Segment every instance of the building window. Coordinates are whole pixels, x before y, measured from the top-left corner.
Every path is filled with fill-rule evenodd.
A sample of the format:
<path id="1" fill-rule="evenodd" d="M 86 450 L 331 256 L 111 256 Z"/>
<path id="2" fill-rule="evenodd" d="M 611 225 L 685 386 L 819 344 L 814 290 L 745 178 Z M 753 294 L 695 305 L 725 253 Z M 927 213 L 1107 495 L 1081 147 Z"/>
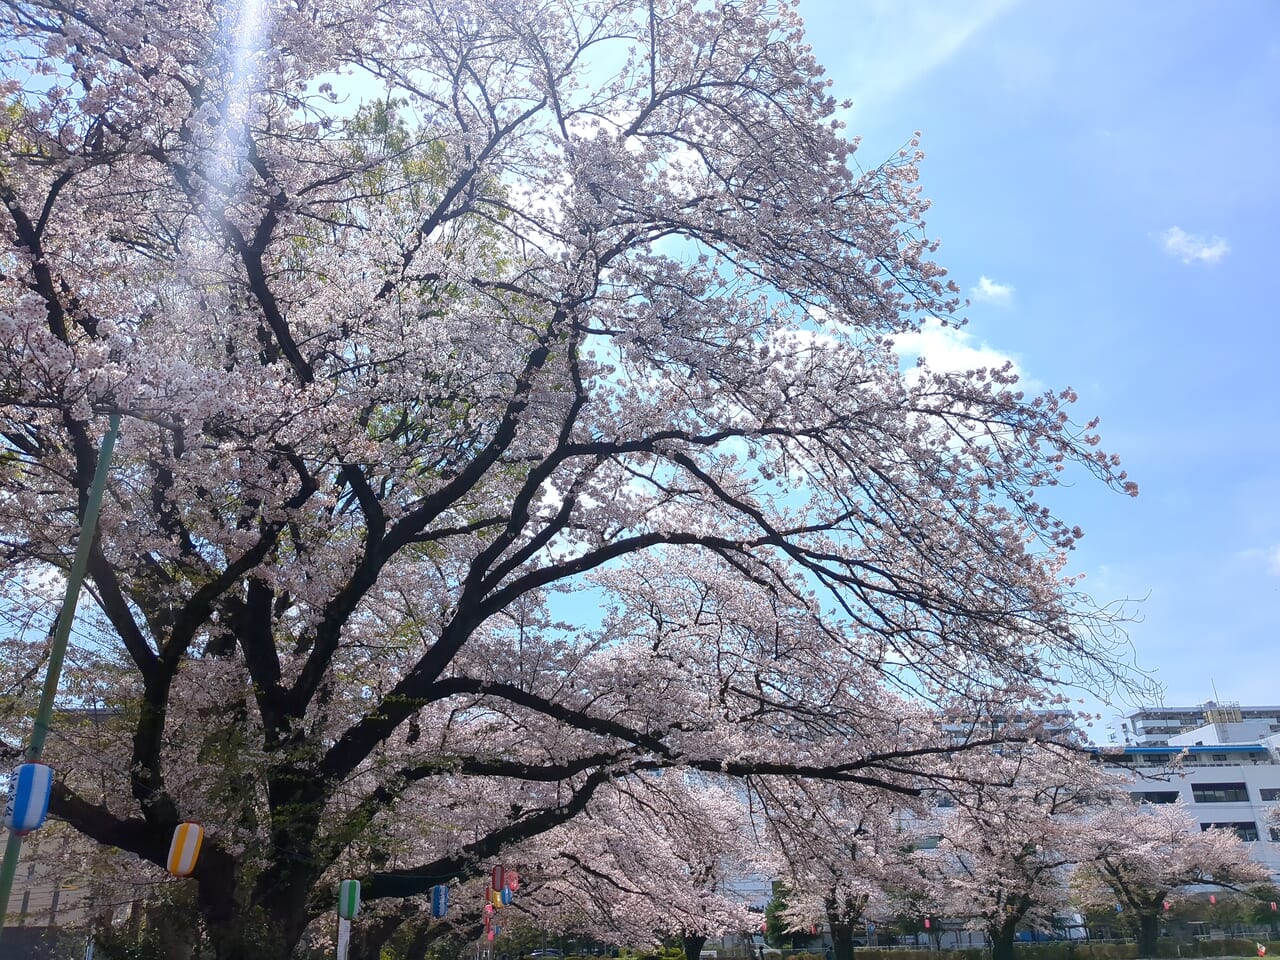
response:
<path id="1" fill-rule="evenodd" d="M 1273 842 L 1280 842 L 1280 827 L 1269 827 L 1270 840 Z"/>
<path id="2" fill-rule="evenodd" d="M 1215 762 L 1225 762 L 1228 758 L 1226 754 L 1212 754 L 1212 760 Z"/>
<path id="3" fill-rule="evenodd" d="M 1205 823 L 1201 824 L 1202 831 L 1218 828 L 1232 829 L 1242 841 L 1258 841 L 1259 833 L 1256 823 L 1251 821 L 1245 822 L 1231 822 Z"/>
<path id="4" fill-rule="evenodd" d="M 1131 793 L 1131 797 L 1135 803 L 1167 804 L 1177 803 L 1180 795 L 1178 791 L 1174 790 L 1172 791 L 1140 791 Z"/>
<path id="5" fill-rule="evenodd" d="M 1260 788 L 1260 799 L 1265 802 L 1280 800 L 1280 788 Z"/>
<path id="6" fill-rule="evenodd" d="M 1246 784 L 1242 783 L 1218 783 L 1192 784 L 1193 800 L 1198 803 L 1227 802 L 1249 802 Z"/>

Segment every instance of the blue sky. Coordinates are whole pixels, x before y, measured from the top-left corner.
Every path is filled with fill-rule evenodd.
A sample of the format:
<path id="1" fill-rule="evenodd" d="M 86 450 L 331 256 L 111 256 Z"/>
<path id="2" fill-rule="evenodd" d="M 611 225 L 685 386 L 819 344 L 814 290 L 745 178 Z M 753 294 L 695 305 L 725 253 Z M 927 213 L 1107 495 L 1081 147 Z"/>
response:
<path id="1" fill-rule="evenodd" d="M 1280 6 L 1269 0 L 1215 3 L 1147 0 L 1124 4 L 938 0 L 800 0 L 816 56 L 827 68 L 837 96 L 853 98 L 848 132 L 862 135 L 864 165 L 886 157 L 917 129 L 923 132 L 925 194 L 934 200 L 929 231 L 944 241 L 938 258 L 973 299 L 959 340 L 931 343 L 937 351 L 961 349 L 1011 357 L 1035 385 L 1077 389 L 1080 420 L 1101 415 L 1104 446 L 1119 453 L 1143 492 L 1135 501 L 1084 481 L 1059 492 L 1052 504 L 1087 531 L 1074 562 L 1096 600 L 1141 599 L 1128 630 L 1137 660 L 1165 686 L 1167 703 L 1200 702 L 1213 696 L 1247 702 L 1280 703 L 1275 657 L 1280 651 L 1280 428 L 1277 415 L 1280 339 L 1273 316 L 1280 214 Z"/>

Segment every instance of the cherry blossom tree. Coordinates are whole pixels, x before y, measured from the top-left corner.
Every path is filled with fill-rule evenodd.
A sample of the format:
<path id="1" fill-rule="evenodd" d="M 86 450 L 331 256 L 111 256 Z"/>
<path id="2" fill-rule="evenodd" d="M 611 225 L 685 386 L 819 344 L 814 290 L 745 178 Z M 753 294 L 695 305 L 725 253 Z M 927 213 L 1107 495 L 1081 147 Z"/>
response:
<path id="1" fill-rule="evenodd" d="M 926 823 L 924 803 L 885 791 L 818 782 L 772 780 L 760 785 L 770 832 L 785 868 L 788 904 L 781 914 L 794 930 L 826 924 L 831 936 L 835 960 L 851 960 L 855 930 L 865 923 L 868 913 L 884 909 L 894 890 L 910 882 L 910 855 L 917 827 Z"/>
<path id="2" fill-rule="evenodd" d="M 246 938 L 284 957 L 332 907 L 335 881 L 359 875 L 367 901 L 418 896 L 435 883 L 479 876 L 502 852 L 580 817 L 609 785 L 669 768 L 740 780 L 790 776 L 905 791 L 959 745 L 922 741 L 919 707 L 1034 702 L 1062 676 L 1115 679 L 1108 622 L 1065 572 L 1065 553 L 1082 533 L 1036 498 L 1072 464 L 1133 493 L 1092 428 L 1069 419 L 1070 390 L 1026 398 L 1009 369 L 903 372 L 892 338 L 958 308 L 924 227 L 915 141 L 886 162 L 861 164 L 791 5 L 752 0 L 729 4 L 364 0 L 190 4 L 104 0 L 4 0 L 0 179 L 6 249 L 0 285 L 0 517 L 6 588 L 26 606 L 66 567 L 108 414 L 124 422 L 89 563 L 87 607 L 68 682 L 97 696 L 129 732 L 92 752 L 69 730 L 49 744 L 54 760 L 78 758 L 56 787 L 51 810 L 86 837 L 159 868 L 177 822 L 199 818 L 208 834 L 194 878 L 202 919 L 219 957 L 235 956 Z M 10 672 L 35 677 L 40 643 Z"/>
<path id="3" fill-rule="evenodd" d="M 1180 804 L 1136 804 L 1122 801 L 1105 806 L 1092 817 L 1089 854 L 1076 878 L 1076 893 L 1085 905 L 1120 903 L 1137 918 L 1139 956 L 1156 957 L 1160 918 L 1170 895 L 1185 887 L 1214 885 L 1233 888 L 1270 879 L 1267 869 L 1250 858 L 1249 847 L 1231 829 L 1203 829 L 1188 809 Z"/>
<path id="4" fill-rule="evenodd" d="M 759 923 L 740 893 L 740 885 L 749 875 L 766 876 L 772 866 L 767 847 L 757 841 L 745 802 L 730 787 L 713 785 L 704 774 L 692 779 L 670 775 L 635 777 L 596 799 L 583 815 L 529 843 L 522 855 L 535 865 L 534 888 L 519 900 L 521 909 L 543 928 L 580 930 L 601 939 L 634 944 L 657 943 L 675 936 L 681 940 L 689 960 L 697 960 L 708 938 L 745 931 Z"/>
<path id="5" fill-rule="evenodd" d="M 995 960 L 1010 960 L 1018 927 L 1051 928 L 1054 914 L 1068 903 L 1068 884 L 1075 866 L 1088 856 L 1089 813 L 1115 787 L 1085 753 L 1048 746 L 1006 750 L 1000 758 L 1008 775 L 1006 783 L 952 794 L 953 805 L 940 810 L 935 822 L 939 838 L 936 849 L 922 849 L 916 853 L 926 893 L 932 896 L 940 912 L 963 918 L 986 932 Z"/>
<path id="6" fill-rule="evenodd" d="M 657 944 L 675 937 L 682 941 L 690 960 L 697 960 L 707 938 L 746 930 L 758 923 L 738 889 L 747 875 L 768 876 L 774 866 L 767 846 L 757 841 L 746 803 L 727 785 L 717 785 L 709 775 L 685 776 L 673 773 L 626 778 L 600 788 L 579 817 L 504 851 L 503 860 L 518 871 L 519 883 L 511 904 L 496 910 L 491 918 L 504 928 L 510 923 L 563 933 L 586 934 L 605 941 L 632 944 Z M 372 956 L 404 926 L 420 921 L 413 909 L 394 903 L 374 906 L 374 916 L 365 919 L 362 941 L 364 951 Z M 455 891 L 450 915 L 454 924 L 479 923 L 488 883 L 486 878 Z"/>

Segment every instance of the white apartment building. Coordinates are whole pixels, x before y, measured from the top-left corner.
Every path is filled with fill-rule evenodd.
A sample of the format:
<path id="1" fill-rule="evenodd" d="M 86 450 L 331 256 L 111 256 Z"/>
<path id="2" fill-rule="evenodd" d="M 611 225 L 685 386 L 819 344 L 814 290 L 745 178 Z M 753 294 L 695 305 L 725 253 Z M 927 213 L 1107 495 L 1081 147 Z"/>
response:
<path id="1" fill-rule="evenodd" d="M 1208 727 L 1227 727 L 1241 724 L 1252 725 L 1262 739 L 1280 733 L 1280 706 L 1245 706 L 1232 702 L 1208 701 L 1200 705 L 1188 707 L 1144 707 L 1117 719 L 1113 724 L 1111 742 L 1122 746 L 1167 746 L 1172 738 Z M 1220 738 L 1215 742 L 1227 742 Z"/>
<path id="2" fill-rule="evenodd" d="M 1154 803 L 1184 802 L 1204 828 L 1229 827 L 1252 845 L 1253 857 L 1280 877 L 1280 824 L 1270 814 L 1280 803 L 1280 707 L 1248 707 L 1210 702 L 1197 707 L 1150 708 L 1133 712 L 1117 723 L 1116 746 L 1098 750 L 1108 766 L 1130 771 L 1129 790 L 1136 800 Z"/>

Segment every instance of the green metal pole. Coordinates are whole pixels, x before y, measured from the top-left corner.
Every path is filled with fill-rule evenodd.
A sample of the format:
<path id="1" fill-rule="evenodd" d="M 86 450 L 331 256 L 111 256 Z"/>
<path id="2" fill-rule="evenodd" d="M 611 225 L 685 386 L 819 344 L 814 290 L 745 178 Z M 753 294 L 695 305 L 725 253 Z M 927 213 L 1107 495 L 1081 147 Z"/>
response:
<path id="1" fill-rule="evenodd" d="M 68 574 L 64 599 L 55 628 L 43 691 L 34 722 L 30 743 L 25 753 L 28 762 L 39 761 L 50 729 L 54 703 L 76 607 L 97 525 L 110 459 L 118 434 L 120 422 L 120 414 L 112 414 L 104 437 L 91 487 L 71 568 Z M 21 852 L 22 837 L 10 830 L 0 868 L 0 938 L 2 938 L 12 886 Z"/>

